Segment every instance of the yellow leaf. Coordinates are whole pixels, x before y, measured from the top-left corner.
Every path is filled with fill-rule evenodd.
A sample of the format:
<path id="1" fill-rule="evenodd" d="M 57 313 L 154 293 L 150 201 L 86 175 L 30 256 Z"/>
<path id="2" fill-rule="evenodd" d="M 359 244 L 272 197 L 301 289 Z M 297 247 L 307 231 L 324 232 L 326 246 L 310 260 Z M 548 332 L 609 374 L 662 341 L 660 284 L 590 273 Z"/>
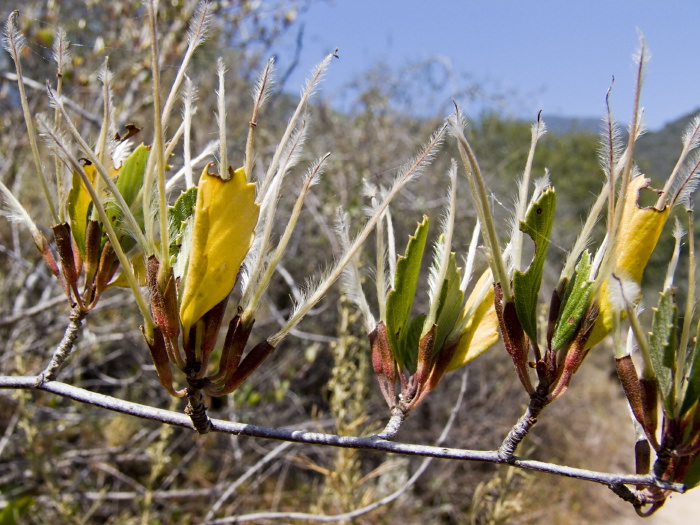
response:
<path id="1" fill-rule="evenodd" d="M 86 234 L 88 219 L 88 213 L 92 200 L 88 191 L 78 174 L 74 173 L 72 179 L 72 187 L 68 195 L 68 211 L 70 219 L 71 232 L 77 246 L 82 257 L 85 258 L 86 246 Z M 94 184 L 96 171 L 93 165 L 89 164 L 84 166 L 84 170 L 90 181 Z"/>
<path id="2" fill-rule="evenodd" d="M 623 280 L 629 280 L 640 284 L 644 270 L 649 259 L 654 250 L 670 212 L 670 207 L 666 206 L 662 211 L 652 207 L 639 207 L 638 202 L 639 193 L 643 189 L 649 187 L 650 180 L 640 176 L 631 181 L 628 187 L 627 194 L 615 248 L 615 255 L 614 274 Z M 598 318 L 585 347 L 590 348 L 599 343 L 612 329 L 614 310 L 610 300 L 608 288 L 608 280 L 601 286 Z"/>
<path id="3" fill-rule="evenodd" d="M 494 288 L 488 284 L 493 279 L 490 270 L 486 270 L 482 275 L 470 295 L 464 308 L 465 312 L 471 311 L 475 302 L 484 286 L 489 286 L 488 291 L 474 310 L 465 327 L 465 331 L 458 341 L 456 350 L 447 368 L 447 372 L 454 371 L 480 355 L 491 347 L 499 339 L 499 325 L 494 303 Z"/>
<path id="4" fill-rule="evenodd" d="M 208 174 L 209 164 L 204 170 L 199 181 L 190 254 L 180 308 L 180 319 L 186 337 L 191 328 L 202 316 L 226 297 L 234 287 L 241 264 L 249 250 L 254 237 L 254 230 L 258 219 L 259 205 L 255 203 L 255 185 L 248 183 L 243 167 L 231 173 L 231 177 L 226 181 L 216 174 Z"/>

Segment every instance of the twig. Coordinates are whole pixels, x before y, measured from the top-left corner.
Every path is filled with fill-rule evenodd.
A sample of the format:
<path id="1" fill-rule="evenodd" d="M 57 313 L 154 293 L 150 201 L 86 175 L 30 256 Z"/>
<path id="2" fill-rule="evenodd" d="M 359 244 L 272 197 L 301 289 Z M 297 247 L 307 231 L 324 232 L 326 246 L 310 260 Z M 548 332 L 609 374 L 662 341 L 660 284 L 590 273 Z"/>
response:
<path id="1" fill-rule="evenodd" d="M 390 441 L 394 440 L 407 415 L 405 409 L 400 406 L 394 406 L 391 411 L 391 415 L 390 419 L 382 432 L 376 435 L 376 438 Z"/>
<path id="2" fill-rule="evenodd" d="M 54 307 L 60 304 L 64 304 L 66 301 L 66 296 L 63 294 L 47 300 L 39 304 L 21 311 L 16 314 L 0 319 L 0 327 L 12 325 L 18 321 L 26 319 L 29 317 L 36 315 L 46 310 Z"/>
<path id="3" fill-rule="evenodd" d="M 593 471 L 515 457 L 506 462 L 499 458 L 498 451 L 478 451 L 385 441 L 370 437 L 351 437 L 278 428 L 265 427 L 212 419 L 211 431 L 237 435 L 309 444 L 368 450 L 373 450 L 412 456 L 430 457 L 466 461 L 477 461 L 501 464 L 506 463 L 511 466 L 599 483 L 608 486 L 616 484 L 654 486 L 667 490 L 682 493 L 686 490 L 685 485 L 661 480 L 652 475 L 617 474 Z M 40 383 L 37 376 L 0 376 L 0 389 L 39 389 L 80 402 L 137 417 L 185 428 L 193 429 L 192 422 L 187 415 L 172 411 L 147 406 L 96 393 L 56 381 Z"/>
<path id="4" fill-rule="evenodd" d="M 530 403 L 525 413 L 521 416 L 516 424 L 511 429 L 498 450 L 499 458 L 505 462 L 509 462 L 513 455 L 517 447 L 527 435 L 532 427 L 537 423 L 537 419 L 547 404 L 547 389 L 540 384 L 537 388 L 531 395 Z"/>
<path id="5" fill-rule="evenodd" d="M 21 409 L 18 407 L 15 411 L 12 416 L 8 422 L 4 433 L 0 441 L 0 457 L 2 457 L 3 452 L 19 420 Z"/>
<path id="6" fill-rule="evenodd" d="M 76 306 L 73 308 L 69 317 L 70 321 L 67 327 L 62 340 L 55 351 L 49 364 L 41 374 L 37 378 L 38 386 L 46 381 L 51 381 L 55 380 L 62 365 L 72 352 L 79 335 L 80 328 L 84 319 L 87 315 L 87 311 L 83 310 Z"/>
<path id="7" fill-rule="evenodd" d="M 282 452 L 293 444 L 289 442 L 283 442 L 270 451 L 251 467 L 224 491 L 210 509 L 204 519 L 205 523 L 214 517 L 214 515 L 228 498 L 245 482 Z"/>
<path id="8" fill-rule="evenodd" d="M 201 390 L 193 388 L 188 388 L 187 391 L 188 404 L 184 412 L 191 418 L 194 429 L 200 434 L 206 434 L 212 430 L 211 421 L 206 412 L 206 408 Z"/>
<path id="9" fill-rule="evenodd" d="M 367 513 L 377 508 L 388 504 L 397 499 L 407 492 L 423 474 L 434 458 L 429 457 L 424 459 L 419 467 L 405 484 L 397 490 L 385 497 L 373 503 L 346 513 L 334 515 L 324 515 L 300 513 L 291 513 L 301 517 L 293 517 L 287 512 L 266 512 L 243 515 L 232 518 L 225 518 L 209 522 L 210 516 L 205 517 L 205 524 L 211 525 L 268 519 L 302 519 L 325 522 L 350 520 Z M 446 424 L 441 434 L 436 441 L 435 446 L 440 446 L 446 439 L 460 410 L 467 389 L 468 369 L 465 368 L 462 377 L 460 392 Z"/>
<path id="10" fill-rule="evenodd" d="M 63 103 L 85 119 L 98 126 L 102 123 L 102 117 L 93 113 L 87 111 L 72 100 L 62 95 L 60 98 Z M 47 86 L 23 75 L 22 80 L 26 86 L 39 91 L 44 92 Z M 0 74 L 1 77 L 11 81 L 16 82 L 18 78 L 16 73 L 6 72 Z"/>

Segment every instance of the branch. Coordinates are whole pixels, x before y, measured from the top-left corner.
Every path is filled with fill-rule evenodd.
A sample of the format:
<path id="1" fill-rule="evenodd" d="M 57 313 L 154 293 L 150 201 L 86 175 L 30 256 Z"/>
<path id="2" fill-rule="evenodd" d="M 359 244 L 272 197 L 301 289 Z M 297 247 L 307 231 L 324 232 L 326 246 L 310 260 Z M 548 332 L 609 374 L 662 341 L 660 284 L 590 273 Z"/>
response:
<path id="1" fill-rule="evenodd" d="M 225 490 L 210 509 L 204 519 L 205 522 L 213 518 L 214 515 L 231 495 L 244 483 L 285 450 L 293 444 L 289 442 L 283 442 L 270 451 L 251 467 L 241 476 Z"/>
<path id="2" fill-rule="evenodd" d="M 293 512 L 262 512 L 230 517 L 209 521 L 212 516 L 211 512 L 205 518 L 205 525 L 212 525 L 269 519 L 304 519 L 310 521 L 330 522 L 351 520 L 396 500 L 408 491 L 423 474 L 434 458 L 428 457 L 423 460 L 419 467 L 405 484 L 392 493 L 372 503 L 349 512 L 333 515 L 328 515 Z M 459 394 L 446 424 L 436 442 L 436 446 L 440 446 L 446 439 L 455 421 L 463 402 L 467 387 L 468 369 L 465 369 L 462 375 L 462 380 Z"/>
<path id="3" fill-rule="evenodd" d="M 481 451 L 431 446 L 387 441 L 371 437 L 351 437 L 278 428 L 272 428 L 211 419 L 211 431 L 236 435 L 293 442 L 298 443 L 377 451 L 406 455 L 465 461 L 478 461 L 506 465 L 599 483 L 608 486 L 622 484 L 652 486 L 684 494 L 685 485 L 657 479 L 654 475 L 618 474 L 599 472 L 513 457 L 507 462 L 499 458 L 498 451 Z M 155 408 L 96 393 L 56 381 L 38 384 L 38 376 L 0 376 L 0 389 L 36 389 L 45 391 L 80 402 L 137 417 L 185 428 L 193 429 L 192 422 L 186 414 Z"/>
<path id="4" fill-rule="evenodd" d="M 83 321 L 87 315 L 87 311 L 83 310 L 76 305 L 69 316 L 70 320 L 63 337 L 59 345 L 53 355 L 49 364 L 41 374 L 37 378 L 38 383 L 42 383 L 55 380 L 62 365 L 71 354 L 79 336 L 79 332 Z"/>

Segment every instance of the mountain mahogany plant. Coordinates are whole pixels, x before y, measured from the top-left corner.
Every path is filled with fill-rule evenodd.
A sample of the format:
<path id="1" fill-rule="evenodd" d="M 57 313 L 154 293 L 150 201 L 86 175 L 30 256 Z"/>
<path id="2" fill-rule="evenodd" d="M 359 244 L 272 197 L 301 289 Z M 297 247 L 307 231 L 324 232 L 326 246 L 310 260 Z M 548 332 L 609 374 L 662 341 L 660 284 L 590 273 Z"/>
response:
<path id="1" fill-rule="evenodd" d="M 540 118 L 533 127 L 531 145 L 515 208 L 514 224 L 508 247 L 503 253 L 499 246 L 478 162 L 464 134 L 459 110 L 449 121 L 450 130 L 456 138 L 471 187 L 478 215 L 486 227 L 487 252 L 494 277 L 495 306 L 502 337 L 521 383 L 531 398 L 529 407 L 498 450 L 501 460 L 510 461 L 516 448 L 548 404 L 564 394 L 589 351 L 611 333 L 617 349 L 621 348 L 620 324 L 628 315 L 644 360 L 642 377 L 638 379 L 630 353 L 618 350 L 617 370 L 643 437 L 637 446 L 638 472 L 649 472 L 649 442 L 658 453 L 653 472 L 659 478 L 685 483 L 691 488 L 700 484 L 700 462 L 695 461 L 700 451 L 700 421 L 695 410 L 700 399 L 700 366 L 695 366 L 697 351 L 689 342 L 695 290 L 693 244 L 691 240 L 688 304 L 679 341 L 675 327 L 678 319 L 672 275 L 677 263 L 681 234 L 676 231 L 677 246 L 649 335 L 643 332 L 636 318 L 643 272 L 672 209 L 678 205 L 691 212 L 691 197 L 699 183 L 700 157 L 688 157 L 700 144 L 700 117 L 691 122 L 683 137 L 681 154 L 662 191 L 652 189 L 650 180 L 637 172 L 633 162 L 634 143 L 643 132 L 639 99 L 647 51 L 642 38 L 638 60 L 635 108 L 626 148 L 609 111 L 605 120 L 600 159 L 607 179 L 567 260 L 551 298 L 546 322 L 538 323 L 538 302 L 547 248 L 552 228 L 556 196 L 547 176 L 538 181 L 526 207 L 534 151 L 546 128 Z M 649 487 L 636 495 L 617 492 L 634 504 L 640 515 L 649 515 L 662 505 L 669 491 Z M 606 236 L 592 257 L 589 249 L 591 230 L 607 199 L 608 207 Z M 526 270 L 521 270 L 523 232 L 533 239 L 535 252 Z M 654 206 L 643 206 L 639 200 L 643 191 L 656 192 L 657 198 Z M 664 407 L 661 439 L 656 439 L 658 402 Z M 640 510 L 647 504 L 652 506 L 646 511 Z"/>
<path id="2" fill-rule="evenodd" d="M 193 55 L 206 36 L 214 6 L 200 1 L 189 26 L 187 47 L 166 98 L 162 99 L 155 1 L 146 3 L 151 40 L 153 132 L 149 145 L 132 143 L 140 128 L 131 124 L 118 133 L 111 72 L 106 58 L 100 74 L 103 104 L 101 131 L 94 143 L 83 138 L 66 107 L 61 78 L 70 61 L 68 37 L 59 30 L 54 41 L 57 81 L 45 88 L 54 115 L 32 117 L 24 88 L 21 59 L 24 44 L 16 11 L 6 21 L 4 46 L 13 59 L 34 164 L 47 205 L 54 240 L 50 243 L 6 185 L 0 184 L 10 216 L 26 225 L 43 259 L 60 284 L 71 306 L 70 324 L 47 369 L 27 384 L 0 378 L 12 388 L 49 388 L 74 345 L 82 321 L 111 287 L 129 287 L 143 319 L 141 329 L 161 384 L 173 397 L 187 397 L 192 426 L 202 434 L 216 427 L 206 414 L 202 395 L 224 396 L 239 388 L 343 275 L 346 291 L 362 312 L 371 346 L 373 367 L 392 417 L 380 436 L 353 438 L 237 426 L 230 432 L 313 443 L 485 461 L 543 470 L 545 464 L 515 458 L 514 452 L 547 405 L 564 394 L 589 351 L 612 333 L 618 372 L 637 424 L 637 475 L 612 475 L 548 465 L 548 471 L 606 484 L 644 516 L 658 510 L 670 492 L 700 486 L 700 351 L 692 332 L 695 300 L 693 221 L 689 219 L 688 300 L 681 323 L 672 282 L 680 251 L 682 231 L 675 228 L 676 247 L 648 335 L 638 321 L 641 277 L 674 206 L 692 211 L 691 196 L 697 185 L 700 156 L 690 157 L 700 143 L 700 118 L 689 126 L 678 163 L 651 207 L 642 206 L 639 193 L 651 191 L 651 181 L 638 173 L 633 162 L 635 142 L 642 132 L 639 96 L 646 52 L 642 42 L 634 113 L 625 148 L 608 109 L 600 157 L 606 180 L 552 292 L 547 319 L 541 320 L 539 299 L 557 197 L 548 175 L 536 181 L 530 196 L 533 159 L 546 125 L 538 116 L 516 202 L 512 228 L 499 232 L 491 213 L 488 192 L 459 109 L 398 172 L 389 188 L 365 187 L 371 202 L 366 223 L 353 238 L 344 212 L 338 215 L 342 251 L 327 270 L 312 280 L 276 333 L 252 334 L 265 293 L 286 251 L 306 198 L 323 171 L 328 153 L 311 164 L 302 180 L 290 216 L 280 219 L 276 209 L 286 177 L 299 162 L 309 126 L 308 103 L 334 55 L 329 55 L 314 70 L 266 168 L 253 177 L 257 126 L 273 79 L 273 61 L 268 61 L 253 91 L 252 115 L 241 162 L 228 163 L 224 62 L 218 64 L 217 142 L 193 160 L 190 137 L 193 126 L 205 125 L 196 112 L 196 87 L 186 74 Z M 500 334 L 531 403 L 497 451 L 469 451 L 391 443 L 406 415 L 437 387 L 443 376 L 474 359 L 495 344 Z M 436 239 L 427 284 L 421 284 L 421 268 L 429 237 L 430 220 L 424 215 L 399 258 L 389 205 L 398 192 L 430 164 L 448 133 L 455 138 L 473 199 L 466 203 L 457 193 L 458 166 L 454 160 L 449 171 L 449 202 Z M 457 205 L 473 206 L 478 218 L 462 271 L 452 247 Z M 377 320 L 363 291 L 358 253 L 375 230 Z M 490 268 L 471 284 L 481 231 Z M 592 228 L 607 203 L 607 236 L 596 246 L 592 243 Z M 43 167 L 36 126 L 55 157 L 51 170 Z M 181 143 L 183 166 L 169 177 L 171 157 Z M 534 242 L 534 255 L 528 266 L 523 263 L 525 236 Z M 207 163 L 196 180 L 192 170 L 216 151 L 219 161 Z M 416 298 L 425 289 L 427 309 L 419 314 Z M 621 328 L 626 318 L 633 331 L 624 344 Z M 75 399 L 88 399 L 80 389 L 64 385 Z M 103 395 L 99 405 L 127 412 Z M 631 357 L 637 347 L 641 358 L 641 377 Z M 280 237 L 273 243 L 273 227 L 286 222 Z M 221 337 L 231 296 L 234 310 Z M 182 119 L 172 117 L 181 100 Z M 176 186 L 183 177 L 185 189 L 176 194 Z"/>
<path id="3" fill-rule="evenodd" d="M 60 68 L 58 88 L 47 87 L 49 100 L 56 111 L 52 125 L 39 116 L 39 126 L 56 157 L 72 174 L 69 191 L 64 191 L 63 166 L 56 164 L 56 185 L 60 195 L 67 194 L 64 207 L 58 210 L 44 175 L 23 89 L 20 53 L 23 44 L 15 11 L 7 20 L 5 46 L 14 59 L 36 166 L 51 211 L 58 263 L 50 247 L 25 210 L 4 185 L 2 189 L 15 216 L 27 224 L 44 259 L 60 281 L 74 310 L 73 317 L 81 320 L 110 286 L 129 286 L 144 317 L 142 331 L 162 384 L 173 396 L 189 398 L 188 410 L 198 431 L 208 432 L 209 424 L 200 393 L 219 397 L 233 392 L 274 350 L 280 342 L 325 294 L 369 234 L 395 194 L 431 160 L 441 141 L 442 129 L 431 138 L 424 151 L 403 169 L 367 224 L 331 269 L 314 281 L 278 332 L 265 337 L 245 353 L 261 301 L 296 226 L 306 195 L 318 181 L 328 154 L 313 163 L 303 181 L 290 218 L 276 246 L 271 241 L 277 206 L 284 178 L 299 161 L 308 128 L 307 104 L 334 55 L 327 56 L 313 72 L 266 171 L 257 184 L 249 181 L 255 155 L 254 142 L 259 113 L 267 98 L 272 81 L 273 61 L 269 61 L 256 86 L 243 166 L 235 170 L 227 162 L 225 67 L 220 60 L 217 117 L 219 125 L 218 162 L 206 165 L 196 185 L 192 173 L 189 137 L 194 117 L 195 88 L 185 74 L 193 52 L 205 39 L 213 6 L 201 1 L 193 16 L 188 34 L 189 44 L 166 101 L 161 105 L 159 68 L 153 66 L 154 134 L 152 145 L 132 148 L 130 139 L 139 129 L 130 125 L 124 137 L 117 135 L 107 60 L 101 74 L 104 96 L 104 122 L 96 145 L 89 145 L 75 127 L 60 95 Z M 183 137 L 185 189 L 170 207 L 168 188 L 174 186 L 174 177 L 166 182 L 166 160 Z M 217 366 L 211 362 L 231 293 L 241 275 L 240 293 L 234 317 L 229 322 Z M 183 118 L 174 135 L 166 140 L 165 134 L 177 97 L 183 97 Z M 158 64 L 155 2 L 147 2 L 153 64 Z M 77 331 L 54 361 L 44 379 L 53 379 L 77 337 Z M 68 43 L 62 33 L 57 39 L 56 62 L 64 65 Z M 183 372 L 188 386 L 179 389 L 175 387 L 171 364 Z M 84 158 L 76 159 L 73 148 L 77 146 Z"/>
<path id="4" fill-rule="evenodd" d="M 370 340 L 373 366 L 383 395 L 392 412 L 392 419 L 380 436 L 389 439 L 394 437 L 406 415 L 414 408 L 438 385 L 444 374 L 459 368 L 480 355 L 498 340 L 498 324 L 494 304 L 490 269 L 484 273 L 468 295 L 479 235 L 479 225 L 475 227 L 463 274 L 458 267 L 455 253 L 451 249 L 457 203 L 457 167 L 454 162 L 449 172 L 450 188 L 447 209 L 440 234 L 434 245 L 434 255 L 427 286 L 429 302 L 427 314 L 410 317 L 419 286 L 421 266 L 428 238 L 429 220 L 425 215 L 409 239 L 405 254 L 397 258 L 391 216 L 388 209 L 376 231 L 377 254 L 376 291 L 380 315 L 379 321 L 375 321 L 361 286 L 359 265 L 356 258 L 345 272 L 345 290 L 362 311 Z M 345 244 L 349 244 L 345 217 L 341 215 L 339 228 Z M 368 188 L 374 200 L 377 188 Z M 401 389 L 397 396 L 396 387 L 397 379 Z"/>

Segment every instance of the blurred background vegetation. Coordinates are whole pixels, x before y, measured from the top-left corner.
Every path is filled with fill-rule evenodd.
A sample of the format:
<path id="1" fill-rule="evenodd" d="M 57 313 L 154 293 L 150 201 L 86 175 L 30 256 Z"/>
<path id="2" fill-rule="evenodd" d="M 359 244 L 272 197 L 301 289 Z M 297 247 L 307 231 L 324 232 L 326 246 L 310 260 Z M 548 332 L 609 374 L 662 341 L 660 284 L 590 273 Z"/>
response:
<path id="1" fill-rule="evenodd" d="M 212 434 L 202 436 L 81 405 L 42 393 L 2 391 L 0 395 L 0 510 L 0 524 L 12 523 L 8 509 L 20 510 L 26 523 L 199 523 L 214 505 L 217 518 L 268 510 L 338 514 L 364 506 L 402 487 L 421 461 L 358 451 L 318 448 Z M 323 93 L 314 104 L 307 148 L 308 161 L 332 151 L 324 179 L 311 195 L 280 274 L 269 291 L 269 311 L 255 323 L 258 330 L 273 329 L 290 305 L 296 287 L 338 252 L 332 219 L 341 204 L 357 226 L 363 218 L 362 179 L 385 185 L 450 110 L 436 107 L 435 118 L 415 118 L 409 112 L 411 88 L 429 89 L 420 79 L 427 69 L 419 63 L 408 71 L 373 68 L 347 88 L 360 92 L 357 107 L 343 115 L 332 109 L 331 99 L 341 93 Z M 368 436 L 382 427 L 389 415 L 370 368 L 368 346 L 357 314 L 336 289 L 235 395 L 210 401 L 212 417 L 264 425 Z M 96 138 L 101 120 L 101 86 L 96 76 L 106 54 L 113 72 L 117 121 L 145 127 L 138 138 L 149 141 L 152 107 L 146 10 L 138 0 L 26 0 L 21 3 L 3 2 L 3 17 L 17 7 L 28 45 L 23 61 L 26 76 L 37 83 L 29 98 L 35 113 L 48 111 L 42 84 L 56 76 L 49 56 L 55 31 L 62 24 L 74 44 L 72 64 L 64 77 L 64 93 L 79 105 L 83 136 Z M 425 474 L 400 499 L 355 519 L 352 523 L 532 523 L 546 518 L 551 523 L 604 522 L 631 509 L 602 487 L 487 465 L 434 461 Z M 192 133 L 196 152 L 216 137 L 215 104 L 215 58 L 225 57 L 230 137 L 236 138 L 228 158 L 242 158 L 251 105 L 250 87 L 278 38 L 313 0 L 277 0 L 266 2 L 219 2 L 210 38 L 196 54 L 190 74 L 199 84 L 198 116 Z M 533 458 L 606 471 L 633 471 L 632 432 L 623 395 L 614 376 L 613 356 L 602 347 L 590 357 L 565 397 L 546 410 L 522 452 Z M 44 368 L 66 325 L 69 306 L 26 234 L 16 224 L 4 221 L 0 227 L 0 374 L 32 375 Z M 183 409 L 160 385 L 139 331 L 139 316 L 126 291 L 112 290 L 88 318 L 76 350 L 59 379 L 87 389 L 162 408 Z M 553 119 L 552 131 L 540 142 L 535 162 L 536 175 L 548 169 L 558 192 L 558 207 L 549 260 L 551 290 L 565 255 L 603 181 L 597 158 L 598 138 L 588 123 Z M 446 445 L 474 449 L 495 449 L 528 403 L 501 343 L 470 365 L 466 398 Z M 471 116 L 469 135 L 493 191 L 494 207 L 505 233 L 517 179 L 524 165 L 530 139 L 530 123 L 511 120 L 496 112 Z M 41 194 L 37 190 L 9 58 L 2 53 L 0 70 L 0 179 L 17 194 L 39 224 L 48 225 Z M 447 168 L 456 151 L 449 143 L 429 172 L 411 184 L 392 206 L 399 252 L 424 213 L 437 220 L 446 200 Z M 400 440 L 429 444 L 441 433 L 459 390 L 460 372 L 455 372 L 413 413 L 401 430 Z M 186 44 L 185 32 L 195 1 L 160 2 L 163 84 L 175 73 Z M 659 184 L 671 171 L 687 118 L 645 136 L 638 145 L 638 163 Z M 295 104 L 296 86 L 283 85 L 292 64 L 279 64 L 278 81 L 287 91 L 278 90 L 259 121 L 259 157 L 270 157 Z M 476 218 L 462 180 L 458 190 L 461 203 L 455 248 L 464 255 Z M 664 268 L 669 250 L 661 247 L 650 270 L 649 282 Z M 500 97 L 471 87 L 465 97 Z M 363 255 L 369 265 L 375 258 L 369 245 Z M 181 165 L 180 150 L 172 164 Z"/>

